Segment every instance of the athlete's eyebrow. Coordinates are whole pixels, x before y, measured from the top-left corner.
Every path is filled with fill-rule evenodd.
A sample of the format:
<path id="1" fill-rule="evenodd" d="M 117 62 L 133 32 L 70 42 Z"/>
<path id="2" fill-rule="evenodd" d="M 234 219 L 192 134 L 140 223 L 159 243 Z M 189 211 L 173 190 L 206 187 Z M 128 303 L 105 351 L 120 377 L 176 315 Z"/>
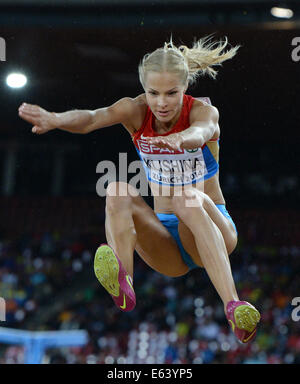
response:
<path id="1" fill-rule="evenodd" d="M 167 91 L 168 92 L 169 92 L 177 88 L 177 86 Z M 148 89 L 156 92 L 159 92 L 154 89 L 150 88 Z"/>

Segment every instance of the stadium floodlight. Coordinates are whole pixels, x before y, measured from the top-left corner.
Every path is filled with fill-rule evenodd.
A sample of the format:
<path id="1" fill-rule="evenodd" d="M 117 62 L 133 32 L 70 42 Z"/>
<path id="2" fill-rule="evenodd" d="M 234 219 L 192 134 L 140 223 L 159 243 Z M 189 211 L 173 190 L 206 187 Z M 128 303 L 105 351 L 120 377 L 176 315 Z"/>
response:
<path id="1" fill-rule="evenodd" d="M 27 78 L 24 74 L 20 73 L 12 73 L 8 75 L 6 79 L 6 84 L 11 88 L 21 88 L 25 86 L 27 82 Z"/>
<path id="2" fill-rule="evenodd" d="M 292 10 L 288 8 L 278 7 L 272 7 L 270 12 L 274 17 L 281 18 L 288 18 L 286 19 L 292 18 L 294 14 Z"/>

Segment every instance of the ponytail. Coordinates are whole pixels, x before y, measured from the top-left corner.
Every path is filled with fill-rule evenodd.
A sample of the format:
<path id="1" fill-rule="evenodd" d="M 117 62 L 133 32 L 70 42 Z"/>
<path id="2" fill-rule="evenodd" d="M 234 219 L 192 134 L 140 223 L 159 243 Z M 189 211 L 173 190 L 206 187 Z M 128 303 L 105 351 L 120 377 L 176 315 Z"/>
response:
<path id="1" fill-rule="evenodd" d="M 177 48 L 173 43 L 171 38 L 169 43 L 165 43 L 165 47 L 177 50 L 181 52 L 187 62 L 189 73 L 189 79 L 192 84 L 199 75 L 208 75 L 215 79 L 218 72 L 211 66 L 219 65 L 223 62 L 234 57 L 240 47 L 238 46 L 231 48 L 225 52 L 222 52 L 228 44 L 228 40 L 226 36 L 224 40 L 216 41 L 211 41 L 213 36 L 209 35 L 199 39 L 193 44 L 192 48 L 182 45 Z"/>
<path id="2" fill-rule="evenodd" d="M 227 36 L 224 40 L 216 41 L 212 41 L 212 35 L 201 38 L 194 42 L 192 48 L 182 45 L 178 47 L 174 45 L 171 37 L 169 42 L 165 42 L 163 48 L 160 48 L 150 54 L 145 55 L 139 66 L 140 81 L 144 87 L 145 77 L 147 71 L 164 72 L 162 71 L 178 73 L 184 82 L 191 84 L 195 82 L 199 76 L 209 75 L 211 77 L 215 79 L 218 72 L 212 66 L 221 65 L 222 62 L 230 59 L 235 56 L 240 46 L 236 46 L 224 51 L 228 44 Z"/>

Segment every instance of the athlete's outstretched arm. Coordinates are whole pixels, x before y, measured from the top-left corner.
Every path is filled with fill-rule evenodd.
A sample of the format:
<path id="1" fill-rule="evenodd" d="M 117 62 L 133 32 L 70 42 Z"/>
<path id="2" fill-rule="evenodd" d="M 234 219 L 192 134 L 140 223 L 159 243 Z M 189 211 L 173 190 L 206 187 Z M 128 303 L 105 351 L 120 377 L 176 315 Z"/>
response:
<path id="1" fill-rule="evenodd" d="M 38 134 L 42 134 L 54 129 L 59 129 L 74 133 L 86 134 L 94 130 L 113 125 L 126 121 L 132 112 L 133 103 L 131 98 L 122 98 L 111 106 L 93 110 L 74 110 L 61 113 L 49 112 L 37 105 L 35 105 L 24 103 L 19 107 L 19 116 L 26 121 L 33 124 L 32 132 Z"/>

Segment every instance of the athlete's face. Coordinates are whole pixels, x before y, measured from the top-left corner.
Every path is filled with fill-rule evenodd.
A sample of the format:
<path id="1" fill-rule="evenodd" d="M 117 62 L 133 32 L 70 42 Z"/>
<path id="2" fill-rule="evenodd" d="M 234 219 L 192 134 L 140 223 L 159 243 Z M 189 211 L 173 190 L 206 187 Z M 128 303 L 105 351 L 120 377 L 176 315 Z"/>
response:
<path id="1" fill-rule="evenodd" d="M 151 110 L 157 119 L 164 123 L 169 122 L 180 115 L 183 100 L 183 96 L 187 88 L 182 83 L 176 74 L 165 72 L 160 73 L 158 72 L 148 72 L 146 79 L 145 90 L 147 102 Z"/>

